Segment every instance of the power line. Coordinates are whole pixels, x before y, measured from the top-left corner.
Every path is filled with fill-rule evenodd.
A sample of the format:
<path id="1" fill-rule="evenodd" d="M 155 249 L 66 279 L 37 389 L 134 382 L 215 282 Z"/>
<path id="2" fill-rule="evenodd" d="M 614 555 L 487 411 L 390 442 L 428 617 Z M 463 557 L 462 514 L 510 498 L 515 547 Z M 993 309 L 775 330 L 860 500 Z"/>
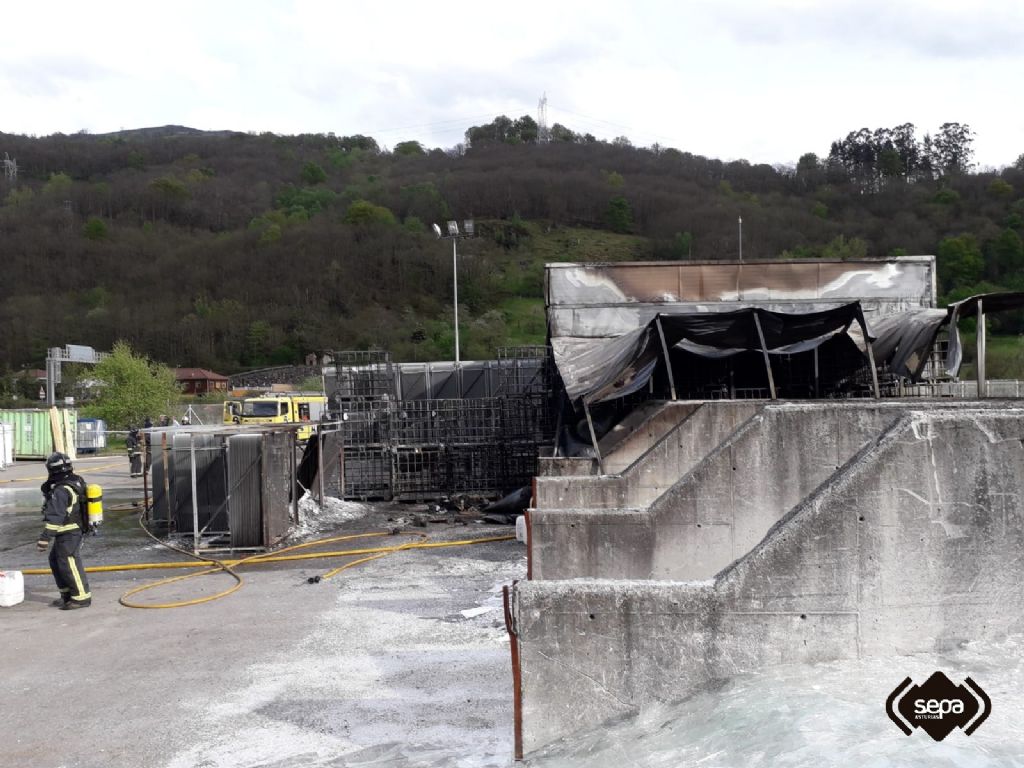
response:
<path id="1" fill-rule="evenodd" d="M 449 126 L 457 124 L 463 124 L 494 117 L 493 115 L 487 114 L 468 117 L 458 118 L 430 123 L 425 123 L 400 127 L 377 129 L 367 132 L 370 134 L 375 134 L 390 133 L 423 128 L 431 128 Z"/>
<path id="2" fill-rule="evenodd" d="M 643 130 L 639 131 L 634 127 L 582 114 L 556 105 L 551 105 L 557 110 L 566 114 L 588 121 L 593 125 L 600 126 L 605 126 L 623 131 L 629 132 L 636 136 L 651 138 L 659 141 L 674 142 L 673 138 Z"/>

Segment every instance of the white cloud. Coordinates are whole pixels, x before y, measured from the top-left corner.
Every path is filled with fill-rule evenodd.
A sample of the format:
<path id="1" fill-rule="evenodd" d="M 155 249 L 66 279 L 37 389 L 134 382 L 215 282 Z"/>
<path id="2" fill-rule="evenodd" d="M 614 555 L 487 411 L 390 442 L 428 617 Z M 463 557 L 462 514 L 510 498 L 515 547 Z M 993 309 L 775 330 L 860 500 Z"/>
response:
<path id="1" fill-rule="evenodd" d="M 763 162 L 792 162 L 806 151 L 826 153 L 830 142 L 857 128 L 916 123 L 921 134 L 948 121 L 967 122 L 977 131 L 976 158 L 983 166 L 1011 163 L 1024 149 L 1024 126 L 1012 107 L 1024 70 L 1024 10 L 1015 2 L 892 1 L 694 0 L 687 2 L 521 2 L 499 6 L 465 0 L 433 5 L 420 2 L 330 2 L 314 0 L 155 4 L 105 0 L 86 5 L 5 7 L 5 44 L 0 50 L 0 131 L 42 134 L 86 128 L 97 132 L 172 123 L 200 128 L 374 135 L 384 145 L 415 138 L 430 146 L 454 146 L 468 127 L 502 115 L 536 114 L 537 99 L 547 91 L 550 119 L 606 139 L 625 134 L 638 145 L 658 143 L 705 155 Z"/>

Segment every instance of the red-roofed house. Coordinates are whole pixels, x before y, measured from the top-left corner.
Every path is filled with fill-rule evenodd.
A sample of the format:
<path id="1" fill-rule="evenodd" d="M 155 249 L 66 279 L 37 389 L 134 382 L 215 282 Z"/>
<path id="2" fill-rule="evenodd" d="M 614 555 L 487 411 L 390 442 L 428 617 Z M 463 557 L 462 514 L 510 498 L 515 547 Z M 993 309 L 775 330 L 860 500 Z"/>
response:
<path id="1" fill-rule="evenodd" d="M 175 374 L 176 380 L 185 394 L 204 394 L 212 392 L 226 392 L 228 388 L 228 377 L 200 368 L 175 368 Z"/>

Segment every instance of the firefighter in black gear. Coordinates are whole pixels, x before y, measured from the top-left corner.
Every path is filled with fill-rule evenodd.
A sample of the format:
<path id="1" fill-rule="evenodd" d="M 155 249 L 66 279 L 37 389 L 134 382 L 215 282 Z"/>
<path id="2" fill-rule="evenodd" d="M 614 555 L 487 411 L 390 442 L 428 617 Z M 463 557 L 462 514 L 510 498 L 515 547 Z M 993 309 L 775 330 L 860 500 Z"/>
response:
<path id="1" fill-rule="evenodd" d="M 49 548 L 49 564 L 61 597 L 52 604 L 66 610 L 88 607 L 91 603 L 91 596 L 84 567 L 79 553 L 84 533 L 88 528 L 86 482 L 74 473 L 70 458 L 62 453 L 53 453 L 46 461 L 48 480 L 40 486 L 45 498 L 43 509 L 44 528 L 37 543 L 39 551 L 44 552 Z"/>
<path id="2" fill-rule="evenodd" d="M 130 465 L 130 477 L 141 477 L 143 473 L 142 443 L 138 429 L 134 426 L 130 426 L 126 440 L 126 447 L 128 454 Z"/>

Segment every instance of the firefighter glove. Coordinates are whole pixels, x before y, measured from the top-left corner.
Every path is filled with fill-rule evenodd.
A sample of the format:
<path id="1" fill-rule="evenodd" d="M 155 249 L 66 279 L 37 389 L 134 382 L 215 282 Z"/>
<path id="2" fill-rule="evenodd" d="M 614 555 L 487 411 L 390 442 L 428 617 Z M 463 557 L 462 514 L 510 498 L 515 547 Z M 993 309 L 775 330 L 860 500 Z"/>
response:
<path id="1" fill-rule="evenodd" d="M 49 545 L 49 541 L 44 538 L 40 538 L 37 542 L 37 547 L 38 551 L 43 552 L 47 551 Z"/>

